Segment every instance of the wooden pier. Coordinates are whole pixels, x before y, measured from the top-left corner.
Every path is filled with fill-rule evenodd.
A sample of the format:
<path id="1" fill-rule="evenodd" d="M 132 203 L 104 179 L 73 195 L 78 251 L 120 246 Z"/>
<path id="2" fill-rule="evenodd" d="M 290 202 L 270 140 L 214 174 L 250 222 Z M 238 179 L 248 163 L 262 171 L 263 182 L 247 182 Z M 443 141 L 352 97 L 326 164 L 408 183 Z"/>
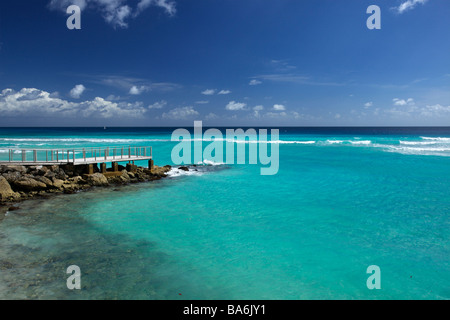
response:
<path id="1" fill-rule="evenodd" d="M 0 165 L 44 166 L 51 165 L 67 165 L 78 166 L 83 165 L 87 167 L 87 171 L 90 173 L 94 165 L 100 164 L 101 172 L 106 171 L 106 163 L 112 163 L 114 169 L 121 162 L 128 162 L 134 165 L 134 161 L 149 161 L 149 168 L 153 168 L 152 151 L 152 147 L 130 146 L 121 146 L 117 147 L 93 147 L 73 149 L 4 149 L 0 159 Z M 9 157 L 4 158 L 5 150 Z"/>

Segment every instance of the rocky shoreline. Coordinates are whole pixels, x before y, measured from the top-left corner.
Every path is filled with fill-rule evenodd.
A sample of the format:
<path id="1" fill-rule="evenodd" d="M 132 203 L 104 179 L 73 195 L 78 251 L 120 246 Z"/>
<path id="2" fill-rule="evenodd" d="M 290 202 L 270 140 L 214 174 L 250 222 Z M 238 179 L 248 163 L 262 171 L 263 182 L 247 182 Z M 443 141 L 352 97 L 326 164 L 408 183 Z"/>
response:
<path id="1" fill-rule="evenodd" d="M 134 165 L 127 165 L 127 167 L 119 166 L 117 172 L 111 169 L 101 174 L 96 166 L 94 174 L 83 174 L 83 168 L 68 165 L 38 166 L 6 166 L 2 165 L 0 168 L 0 207 L 8 207 L 12 210 L 17 207 L 13 206 L 14 204 L 25 200 L 42 197 L 44 198 L 56 194 L 71 194 L 80 191 L 88 190 L 94 187 L 104 187 L 159 180 L 167 176 L 167 173 L 171 170 L 171 166 L 165 166 L 163 167 L 153 166 L 152 170 Z"/>

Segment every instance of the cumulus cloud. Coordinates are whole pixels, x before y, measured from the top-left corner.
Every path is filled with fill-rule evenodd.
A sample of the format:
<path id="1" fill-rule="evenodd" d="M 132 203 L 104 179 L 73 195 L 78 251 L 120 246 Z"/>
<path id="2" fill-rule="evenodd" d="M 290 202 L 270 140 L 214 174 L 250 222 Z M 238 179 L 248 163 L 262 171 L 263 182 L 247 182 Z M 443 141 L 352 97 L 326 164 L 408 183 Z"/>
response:
<path id="1" fill-rule="evenodd" d="M 80 103 L 78 106 L 82 115 L 87 118 L 94 117 L 106 118 L 107 119 L 116 117 L 119 118 L 138 118 L 144 115 L 146 111 L 141 102 L 131 103 L 124 103 L 126 102 L 119 103 L 108 101 L 100 97 L 96 97 L 93 101 L 88 101 Z"/>
<path id="2" fill-rule="evenodd" d="M 236 101 L 231 101 L 227 104 L 226 109 L 227 110 L 231 111 L 235 111 L 244 110 L 246 108 L 247 104 L 243 103 L 235 102 Z"/>
<path id="3" fill-rule="evenodd" d="M 216 93 L 216 89 L 208 89 L 206 90 L 205 90 L 201 93 L 204 95 L 214 95 Z"/>
<path id="4" fill-rule="evenodd" d="M 129 94 L 134 95 L 138 95 L 142 94 L 142 93 L 150 90 L 151 89 L 147 86 L 132 86 L 129 91 Z"/>
<path id="5" fill-rule="evenodd" d="M 227 95 L 231 93 L 231 91 L 229 90 L 221 90 L 221 91 L 217 93 L 220 95 Z"/>
<path id="6" fill-rule="evenodd" d="M 6 89 L 1 92 L 0 97 L 0 113 L 5 116 L 19 116 L 23 115 L 32 117 L 35 116 L 70 117 L 110 118 L 114 117 L 127 118 L 136 118 L 144 115 L 146 111 L 141 102 L 133 103 L 127 103 L 123 102 L 119 103 L 108 101 L 102 98 L 98 97 L 90 101 L 85 101 L 80 103 L 72 102 L 52 96 L 49 92 L 33 88 L 24 88 L 17 92 L 11 89 Z"/>
<path id="7" fill-rule="evenodd" d="M 75 99 L 79 99 L 86 89 L 84 85 L 80 84 L 78 85 L 76 85 L 70 92 L 70 96 Z"/>
<path id="8" fill-rule="evenodd" d="M 394 105 L 399 106 L 413 105 L 415 104 L 414 99 L 410 98 L 406 99 L 408 100 L 403 99 L 395 98 L 393 99 Z"/>
<path id="9" fill-rule="evenodd" d="M 132 7 L 137 1 L 129 0 L 51 0 L 48 5 L 50 9 L 63 11 L 65 13 L 68 6 L 73 5 L 78 5 L 82 11 L 90 9 L 100 12 L 105 20 L 114 27 L 127 28 L 129 19 L 137 16 L 147 9 L 152 6 L 162 8 L 169 16 L 173 16 L 176 12 L 176 6 L 174 1 L 166 0 L 140 0 L 134 8 Z"/>
<path id="10" fill-rule="evenodd" d="M 274 118 L 283 118 L 287 116 L 287 113 L 285 112 L 281 112 L 277 113 L 273 112 L 267 112 L 265 115 L 265 117 Z"/>
<path id="11" fill-rule="evenodd" d="M 427 0 L 408 0 L 404 1 L 397 7 L 392 8 L 398 13 L 401 14 L 407 11 L 414 9 L 417 5 L 421 4 L 422 5 L 429 1 Z"/>
<path id="12" fill-rule="evenodd" d="M 261 105 L 257 105 L 259 106 L 255 106 L 253 109 L 254 113 L 253 113 L 255 117 L 258 117 L 256 118 L 260 117 L 260 111 L 264 110 L 264 107 Z"/>
<path id="13" fill-rule="evenodd" d="M 364 106 L 365 108 L 369 108 L 373 106 L 373 102 L 368 102 L 364 104 Z"/>
<path id="14" fill-rule="evenodd" d="M 209 113 L 209 114 L 205 116 L 205 120 L 214 120 L 219 118 L 219 116 L 217 116 L 217 115 L 213 113 Z"/>
<path id="15" fill-rule="evenodd" d="M 406 104 L 406 105 L 402 103 L 401 105 L 397 105 L 391 108 L 383 111 L 386 113 L 396 117 L 405 118 L 404 117 L 421 119 L 425 118 L 440 120 L 450 117 L 450 105 L 448 106 L 443 105 L 439 104 L 420 106 L 413 104 Z"/>
<path id="16" fill-rule="evenodd" d="M 166 113 L 163 113 L 162 117 L 163 119 L 178 120 L 184 120 L 189 119 L 195 116 L 198 116 L 199 114 L 192 106 L 188 106 L 186 107 L 176 108 Z"/>
<path id="17" fill-rule="evenodd" d="M 276 104 L 273 106 L 273 110 L 278 111 L 285 111 L 286 109 L 287 108 L 283 105 L 280 104 Z"/>
<path id="18" fill-rule="evenodd" d="M 161 100 L 161 101 L 153 103 L 153 104 L 148 106 L 148 109 L 160 109 L 164 108 L 167 104 L 168 103 L 164 100 Z"/>
<path id="19" fill-rule="evenodd" d="M 249 83 L 249 85 L 253 86 L 257 85 L 262 84 L 262 81 L 256 80 L 257 79 L 252 79 Z"/>

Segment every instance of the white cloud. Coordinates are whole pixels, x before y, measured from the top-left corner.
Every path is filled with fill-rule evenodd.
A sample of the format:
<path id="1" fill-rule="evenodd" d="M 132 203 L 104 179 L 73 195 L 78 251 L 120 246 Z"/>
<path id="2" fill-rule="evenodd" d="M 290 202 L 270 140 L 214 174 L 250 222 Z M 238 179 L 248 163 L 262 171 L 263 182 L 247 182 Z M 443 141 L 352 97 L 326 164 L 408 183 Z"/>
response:
<path id="1" fill-rule="evenodd" d="M 280 118 L 288 116 L 286 112 L 281 112 L 277 113 L 273 112 L 269 112 L 265 114 L 266 117 L 273 118 Z"/>
<path id="2" fill-rule="evenodd" d="M 140 0 L 134 9 L 133 8 L 136 2 L 135 0 L 50 0 L 49 4 L 49 8 L 55 10 L 60 10 L 65 13 L 68 6 L 73 5 L 78 5 L 83 10 L 92 9 L 100 12 L 105 20 L 114 27 L 128 28 L 128 20 L 131 18 L 136 17 L 151 6 L 162 8 L 168 15 L 173 16 L 176 12 L 176 6 L 174 1 L 166 0 Z"/>
<path id="3" fill-rule="evenodd" d="M 158 102 L 156 102 L 151 105 L 148 106 L 148 109 L 160 109 L 164 108 L 167 104 L 168 103 L 164 100 Z"/>
<path id="4" fill-rule="evenodd" d="M 273 106 L 273 110 L 278 111 L 285 111 L 286 109 L 287 108 L 283 105 L 280 104 L 276 104 Z"/>
<path id="5" fill-rule="evenodd" d="M 143 93 L 151 90 L 148 86 L 132 86 L 129 91 L 129 94 L 134 95 L 139 95 Z"/>
<path id="6" fill-rule="evenodd" d="M 231 91 L 229 90 L 222 90 L 217 94 L 222 95 L 227 95 L 231 93 Z"/>
<path id="7" fill-rule="evenodd" d="M 199 114 L 193 107 L 189 106 L 186 107 L 178 108 L 171 110 L 167 113 L 163 113 L 162 118 L 166 119 L 177 120 L 183 120 L 191 118 L 195 116 L 198 116 Z"/>
<path id="8" fill-rule="evenodd" d="M 48 92 L 32 88 L 24 88 L 17 92 L 11 89 L 6 89 L 1 92 L 0 97 L 0 113 L 5 116 L 28 116 L 32 117 L 39 116 L 64 117 L 82 117 L 105 118 L 119 117 L 120 118 L 133 118 L 143 116 L 146 111 L 141 102 L 131 103 L 127 103 L 123 102 L 119 103 L 108 101 L 102 98 L 98 97 L 91 101 L 86 101 L 79 103 L 71 102 L 53 96 Z"/>
<path id="9" fill-rule="evenodd" d="M 420 110 L 420 115 L 428 117 L 450 115 L 450 105 L 448 106 L 443 106 L 439 104 L 435 104 L 437 105 L 428 105 Z"/>
<path id="10" fill-rule="evenodd" d="M 253 113 L 256 118 L 259 118 L 260 116 L 260 111 L 264 110 L 264 107 L 262 105 L 258 105 L 253 108 L 254 112 L 255 113 Z"/>
<path id="11" fill-rule="evenodd" d="M 137 6 L 137 14 L 138 14 L 145 10 L 149 7 L 153 5 L 158 6 L 165 9 L 166 13 L 172 16 L 176 13 L 176 6 L 174 1 L 162 0 L 140 0 L 140 1 Z"/>
<path id="12" fill-rule="evenodd" d="M 216 89 L 208 89 L 204 91 L 201 93 L 204 95 L 214 95 L 216 93 Z"/>
<path id="13" fill-rule="evenodd" d="M 450 105 L 446 106 L 439 104 L 422 106 L 418 106 L 415 104 L 408 104 L 406 105 L 399 105 L 390 109 L 385 110 L 385 113 L 392 115 L 396 117 L 405 118 L 405 117 L 412 118 L 416 118 L 421 120 L 425 117 L 430 119 L 441 120 L 445 117 L 450 118 Z"/>
<path id="14" fill-rule="evenodd" d="M 364 106 L 365 108 L 369 108 L 373 106 L 373 102 L 368 102 L 364 104 Z"/>
<path id="15" fill-rule="evenodd" d="M 393 99 L 394 105 L 399 106 L 413 105 L 415 104 L 414 99 L 410 98 L 407 99 L 407 100 L 396 98 Z"/>
<path id="16" fill-rule="evenodd" d="M 76 85 L 70 92 L 70 96 L 75 99 L 79 99 L 86 89 L 83 84 L 78 84 L 80 85 Z"/>
<path id="17" fill-rule="evenodd" d="M 429 0 L 408 0 L 404 1 L 397 7 L 392 8 L 398 13 L 401 14 L 407 11 L 414 9 L 417 5 L 422 4 L 422 5 L 426 3 Z"/>
<path id="18" fill-rule="evenodd" d="M 233 111 L 244 110 L 246 108 L 247 104 L 243 103 L 235 102 L 236 101 L 231 101 L 227 104 L 226 109 L 226 110 Z"/>
<path id="19" fill-rule="evenodd" d="M 205 120 L 214 120 L 219 118 L 216 114 L 212 113 L 209 113 L 209 114 L 205 116 Z"/>
<path id="20" fill-rule="evenodd" d="M 112 94 L 110 95 L 105 99 L 111 101 L 115 101 L 122 100 L 122 97 L 113 95 Z"/>
<path id="21" fill-rule="evenodd" d="M 144 115 L 146 111 L 141 102 L 131 103 L 124 103 L 126 102 L 119 103 L 108 101 L 100 97 L 96 97 L 93 101 L 87 101 L 79 104 L 80 111 L 83 116 L 87 118 L 93 117 L 108 118 L 138 118 Z"/>
<path id="22" fill-rule="evenodd" d="M 262 84 L 262 81 L 256 80 L 257 79 L 252 79 L 249 83 L 249 85 L 254 86 L 261 84 Z"/>

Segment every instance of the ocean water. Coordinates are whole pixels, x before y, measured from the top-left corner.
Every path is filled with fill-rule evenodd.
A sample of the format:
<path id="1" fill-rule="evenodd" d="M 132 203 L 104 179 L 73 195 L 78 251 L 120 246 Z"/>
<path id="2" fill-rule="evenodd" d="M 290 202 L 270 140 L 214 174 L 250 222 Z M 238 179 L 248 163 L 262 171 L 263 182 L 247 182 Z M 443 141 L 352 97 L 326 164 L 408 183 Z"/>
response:
<path id="1" fill-rule="evenodd" d="M 95 190 L 20 203 L 20 210 L 0 214 L 0 299 L 284 299 L 450 299 L 450 128 L 280 128 L 279 145 L 279 173 L 272 176 L 260 175 L 261 165 L 231 165 L 209 162 L 188 173 L 173 169 L 169 178 L 154 182 Z M 156 165 L 172 164 L 170 151 L 178 143 L 170 141 L 172 128 L 123 128 L 9 129 L 1 128 L 0 133 L 0 148 L 64 148 L 138 145 L 152 147 Z M 66 269 L 71 265 L 80 266 L 82 290 L 68 291 Z M 366 283 L 368 278 L 367 267 L 378 265 L 381 273 L 381 290 L 368 290 Z M 0 151 L 0 159 L 7 159 L 8 153 Z M 240 139 L 237 143 L 250 145 Z"/>

